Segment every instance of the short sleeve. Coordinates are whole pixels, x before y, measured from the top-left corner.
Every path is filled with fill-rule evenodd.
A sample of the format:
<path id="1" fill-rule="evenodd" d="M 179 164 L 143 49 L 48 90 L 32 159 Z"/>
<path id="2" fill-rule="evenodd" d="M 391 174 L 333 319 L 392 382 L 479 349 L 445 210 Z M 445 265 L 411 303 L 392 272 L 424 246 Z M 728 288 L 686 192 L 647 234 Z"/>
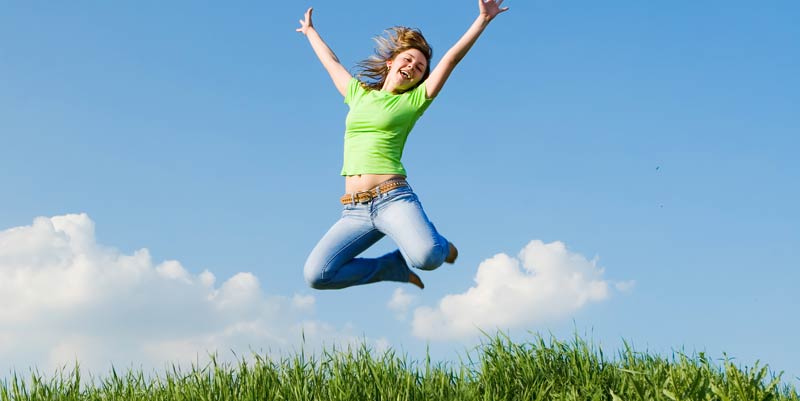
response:
<path id="1" fill-rule="evenodd" d="M 417 109 L 420 115 L 423 113 L 432 102 L 434 98 L 427 98 L 426 82 L 423 82 L 410 92 L 408 93 L 409 101 L 413 107 Z"/>
<path id="2" fill-rule="evenodd" d="M 344 99 L 344 103 L 349 104 L 354 98 L 358 96 L 359 93 L 364 91 L 363 86 L 362 88 L 361 83 L 357 78 L 353 77 L 348 83 L 347 92 Z"/>

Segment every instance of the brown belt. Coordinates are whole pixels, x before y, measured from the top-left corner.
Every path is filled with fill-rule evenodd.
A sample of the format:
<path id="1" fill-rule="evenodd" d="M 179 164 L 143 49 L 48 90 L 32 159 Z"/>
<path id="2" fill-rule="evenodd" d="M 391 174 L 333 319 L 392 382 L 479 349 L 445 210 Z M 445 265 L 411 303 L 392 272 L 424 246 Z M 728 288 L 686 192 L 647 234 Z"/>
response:
<path id="1" fill-rule="evenodd" d="M 367 191 L 350 193 L 351 194 L 346 194 L 341 197 L 341 203 L 345 205 L 356 203 L 367 203 L 378 196 L 381 193 L 385 193 L 394 189 L 409 186 L 406 180 L 402 179 L 394 179 L 383 182 L 374 188 Z"/>

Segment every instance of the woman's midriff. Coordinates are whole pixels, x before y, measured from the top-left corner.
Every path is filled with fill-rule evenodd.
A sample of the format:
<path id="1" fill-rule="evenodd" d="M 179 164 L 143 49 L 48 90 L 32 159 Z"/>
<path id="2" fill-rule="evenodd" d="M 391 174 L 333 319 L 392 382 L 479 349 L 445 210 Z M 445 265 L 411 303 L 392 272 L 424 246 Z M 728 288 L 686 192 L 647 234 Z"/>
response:
<path id="1" fill-rule="evenodd" d="M 383 182 L 391 179 L 402 178 L 406 178 L 406 176 L 394 174 L 365 174 L 361 175 L 345 176 L 345 193 L 350 194 L 350 193 L 368 191 Z"/>

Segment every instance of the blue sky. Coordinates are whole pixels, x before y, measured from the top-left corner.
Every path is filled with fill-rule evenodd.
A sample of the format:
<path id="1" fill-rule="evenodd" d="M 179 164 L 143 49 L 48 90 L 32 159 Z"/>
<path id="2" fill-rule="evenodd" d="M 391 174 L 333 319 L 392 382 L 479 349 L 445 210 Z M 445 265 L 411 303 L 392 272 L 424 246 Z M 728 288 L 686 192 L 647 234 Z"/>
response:
<path id="1" fill-rule="evenodd" d="M 611 3 L 529 1 L 505 2 L 512 10 L 496 19 L 464 60 L 411 134 L 404 157 L 409 179 L 436 225 L 461 251 L 457 265 L 422 273 L 425 291 L 391 283 L 327 292 L 306 288 L 301 266 L 313 245 L 338 217 L 343 123 L 347 109 L 303 36 L 294 31 L 307 6 L 315 6 L 314 24 L 348 69 L 372 52 L 372 37 L 391 25 L 419 27 L 434 47 L 434 63 L 463 33 L 478 13 L 472 0 L 445 4 L 410 0 L 400 6 L 358 0 L 340 4 L 238 2 L 6 3 L 0 15 L 0 296 L 11 311 L 0 315 L 0 369 L 57 366 L 78 357 L 99 371 L 111 364 L 161 366 L 158 357 L 179 359 L 214 348 L 292 350 L 302 329 L 316 342 L 351 341 L 354 337 L 421 355 L 428 345 L 434 358 L 448 359 L 478 343 L 477 330 L 454 329 L 440 302 L 447 299 L 480 302 L 488 316 L 509 301 L 509 319 L 473 321 L 530 339 L 529 331 L 568 337 L 577 329 L 612 351 L 626 339 L 637 348 L 669 355 L 673 350 L 705 351 L 716 358 L 725 352 L 748 366 L 761 359 L 797 385 L 799 373 L 800 167 L 795 163 L 800 142 L 800 5 L 795 2 L 712 1 L 660 4 L 613 0 Z M 531 285 L 502 300 L 491 283 L 497 277 L 524 278 Z M 564 275 L 547 282 L 536 264 L 585 278 L 572 292 L 560 287 Z M 427 311 L 440 320 L 425 330 L 419 318 Z M 393 248 L 388 239 L 366 253 L 378 255 Z M 430 339 L 430 327 L 439 327 L 452 336 Z M 605 290 L 594 292 L 580 285 L 594 283 Z"/>

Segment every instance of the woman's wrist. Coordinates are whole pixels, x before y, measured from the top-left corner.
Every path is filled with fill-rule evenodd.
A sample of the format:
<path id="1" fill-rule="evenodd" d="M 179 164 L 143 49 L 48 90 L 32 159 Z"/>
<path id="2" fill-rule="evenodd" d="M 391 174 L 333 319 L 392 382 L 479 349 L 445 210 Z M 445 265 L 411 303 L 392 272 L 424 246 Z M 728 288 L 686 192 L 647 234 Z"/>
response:
<path id="1" fill-rule="evenodd" d="M 304 33 L 305 33 L 306 36 L 309 37 L 309 34 L 313 32 L 316 33 L 316 31 L 314 27 L 313 26 L 309 26 Z"/>

